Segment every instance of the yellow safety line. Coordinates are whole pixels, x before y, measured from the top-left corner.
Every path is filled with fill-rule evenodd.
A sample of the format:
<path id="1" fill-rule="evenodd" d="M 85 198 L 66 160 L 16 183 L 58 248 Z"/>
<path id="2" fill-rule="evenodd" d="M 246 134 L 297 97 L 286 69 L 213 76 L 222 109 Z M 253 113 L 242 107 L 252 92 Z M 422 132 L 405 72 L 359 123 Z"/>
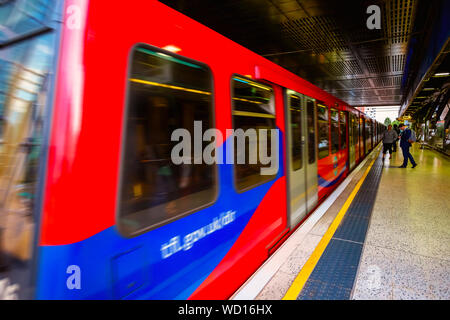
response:
<path id="1" fill-rule="evenodd" d="M 367 169 L 340 210 L 338 214 L 321 240 L 310 257 L 305 264 L 286 293 L 282 300 L 296 300 L 323 253 L 334 234 L 352 202 L 377 158 L 376 156 Z"/>

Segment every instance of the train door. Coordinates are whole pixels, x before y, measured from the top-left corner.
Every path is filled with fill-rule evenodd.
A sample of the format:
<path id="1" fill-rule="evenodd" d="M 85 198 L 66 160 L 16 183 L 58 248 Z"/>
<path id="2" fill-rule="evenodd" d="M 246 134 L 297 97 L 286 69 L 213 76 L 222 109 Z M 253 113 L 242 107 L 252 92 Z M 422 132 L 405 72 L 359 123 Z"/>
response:
<path id="1" fill-rule="evenodd" d="M 307 213 L 306 178 L 306 158 L 305 149 L 306 140 L 304 120 L 305 116 L 304 103 L 304 96 L 292 90 L 286 90 L 287 112 L 286 111 L 287 130 L 287 139 L 288 175 L 289 213 L 289 219 L 291 228 L 298 224 Z"/>
<path id="2" fill-rule="evenodd" d="M 330 117 L 331 123 L 330 121 L 331 145 L 331 150 L 333 166 L 333 171 L 335 175 L 335 179 L 338 175 L 339 171 L 338 166 L 339 168 L 339 149 L 340 151 L 339 144 L 339 138 L 340 140 L 339 131 L 339 113 L 337 109 L 331 108 L 330 111 L 331 115 Z"/>
<path id="3" fill-rule="evenodd" d="M 366 142 L 365 138 L 366 134 L 366 122 L 364 118 L 362 116 L 360 119 L 360 142 L 362 145 L 362 150 L 361 157 L 362 159 L 365 155 L 367 151 L 366 152 L 367 145 L 366 147 Z"/>
<path id="4" fill-rule="evenodd" d="M 367 154 L 370 148 L 370 147 L 367 142 L 368 138 L 368 123 L 367 119 L 364 119 L 363 135 L 364 145 L 364 157 Z"/>
<path id="5" fill-rule="evenodd" d="M 378 123 L 376 122 L 374 122 L 374 131 L 375 129 L 374 138 L 374 145 L 376 145 L 378 141 Z"/>
<path id="6" fill-rule="evenodd" d="M 372 131 L 372 125 L 371 120 L 367 119 L 366 120 L 366 133 L 365 131 L 366 137 L 366 154 L 368 154 L 372 149 L 372 143 L 371 139 Z"/>
<path id="7" fill-rule="evenodd" d="M 369 152 L 371 148 L 370 140 L 370 121 L 367 119 L 365 119 L 364 122 L 364 132 L 365 150 L 365 154 L 366 156 Z"/>
<path id="8" fill-rule="evenodd" d="M 307 203 L 307 211 L 309 212 L 317 205 L 318 201 L 318 176 L 317 153 L 316 149 L 317 143 L 316 135 L 317 129 L 316 118 L 317 120 L 316 109 L 316 104 L 315 100 L 305 96 L 306 110 L 306 120 L 305 125 L 307 137 L 306 146 L 307 159 L 306 166 L 306 181 Z"/>
<path id="9" fill-rule="evenodd" d="M 374 140 L 375 130 L 374 121 L 371 120 L 371 130 L 370 134 L 371 148 L 372 150 L 375 146 L 375 142 Z"/>
<path id="10" fill-rule="evenodd" d="M 359 119 L 357 115 L 353 114 L 352 114 L 354 121 L 354 135 L 355 153 L 355 167 L 360 160 L 360 152 L 359 133 Z"/>
<path id="11" fill-rule="evenodd" d="M 354 114 L 350 114 L 350 120 L 349 118 L 350 125 L 348 126 L 349 130 L 348 132 L 349 142 L 349 162 L 350 170 L 351 170 L 355 167 L 356 161 L 356 150 L 355 131 L 357 130 L 357 126 L 355 124 L 355 118 Z"/>
<path id="12" fill-rule="evenodd" d="M 377 141 L 377 124 L 375 120 L 373 122 L 373 137 L 372 135 L 373 149 L 376 145 Z"/>
<path id="13" fill-rule="evenodd" d="M 289 216 L 290 226 L 293 227 L 298 224 L 317 203 L 317 172 L 316 147 L 316 141 L 315 134 L 316 130 L 315 119 L 315 101 L 291 90 L 286 91 L 287 110 L 286 114 L 287 128 L 288 182 Z"/>
<path id="14" fill-rule="evenodd" d="M 348 132 L 347 133 L 348 123 L 348 112 L 344 111 L 340 111 L 339 114 L 339 124 L 340 146 L 340 150 L 341 157 L 344 157 L 345 161 L 344 160 L 345 166 L 345 170 L 349 170 L 349 149 L 347 136 Z"/>

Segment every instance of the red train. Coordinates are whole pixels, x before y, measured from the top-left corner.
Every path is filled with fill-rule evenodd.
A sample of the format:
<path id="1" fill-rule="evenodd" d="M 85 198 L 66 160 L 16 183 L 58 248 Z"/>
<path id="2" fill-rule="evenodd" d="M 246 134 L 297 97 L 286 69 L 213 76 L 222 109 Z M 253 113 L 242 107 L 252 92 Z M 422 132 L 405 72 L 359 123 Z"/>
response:
<path id="1" fill-rule="evenodd" d="M 287 237 L 378 143 L 384 126 L 317 87 L 157 1 L 137 0 L 131 5 L 120 5 L 107 1 L 68 0 L 51 2 L 42 28 L 27 30 L 27 35 L 4 46 L 12 67 L 6 77 L 15 91 L 33 83 L 35 92 L 19 109 L 14 101 L 2 101 L 6 119 L 17 118 L 2 124 L 2 139 L 11 147 L 2 149 L 1 182 L 9 181 L 2 212 L 4 217 L 0 245 L 0 278 L 10 297 L 48 299 L 222 299 L 230 297 Z M 176 165 L 169 160 L 174 144 L 170 136 L 174 129 L 183 128 L 194 134 L 194 121 L 202 121 L 203 129 L 217 128 L 226 139 L 217 149 L 224 151 L 231 138 L 226 136 L 226 129 L 250 128 L 279 129 L 278 171 L 270 175 L 259 175 L 262 165 L 197 163 Z M 14 233 L 18 225 L 27 227 L 19 234 Z M 18 49 L 27 51 L 26 55 L 16 55 Z"/>

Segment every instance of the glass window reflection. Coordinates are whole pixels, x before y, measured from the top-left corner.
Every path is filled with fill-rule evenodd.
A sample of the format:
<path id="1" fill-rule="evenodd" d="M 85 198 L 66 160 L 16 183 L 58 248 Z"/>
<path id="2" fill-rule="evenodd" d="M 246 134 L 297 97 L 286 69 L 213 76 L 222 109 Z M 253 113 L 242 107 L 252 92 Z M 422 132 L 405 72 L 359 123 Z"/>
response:
<path id="1" fill-rule="evenodd" d="M 40 29 L 48 25 L 53 10 L 56 6 L 56 0 L 15 0 L 13 1 L 9 1 L 3 4 L 0 3 L 0 43 L 16 38 Z"/>
<path id="2" fill-rule="evenodd" d="M 21 284 L 20 288 L 26 288 L 30 269 L 36 218 L 32 215 L 36 199 L 38 174 L 42 151 L 44 125 L 50 120 L 46 116 L 48 106 L 47 102 L 50 88 L 50 75 L 53 71 L 55 47 L 55 33 L 49 33 L 38 37 L 34 37 L 6 47 L 0 50 L 0 201 L 0 280 L 5 273 L 13 282 Z M 25 291 L 21 290 L 19 298 L 27 298 Z"/>

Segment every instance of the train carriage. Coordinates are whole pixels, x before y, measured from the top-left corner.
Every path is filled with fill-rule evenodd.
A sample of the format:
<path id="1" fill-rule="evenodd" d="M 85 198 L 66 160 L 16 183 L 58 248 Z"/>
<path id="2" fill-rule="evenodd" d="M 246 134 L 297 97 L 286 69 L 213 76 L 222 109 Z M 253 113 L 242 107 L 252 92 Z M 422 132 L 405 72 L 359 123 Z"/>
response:
<path id="1" fill-rule="evenodd" d="M 45 299 L 222 299 L 230 297 L 289 235 L 298 227 L 376 145 L 374 122 L 342 101 L 284 69 L 157 1 L 139 0 L 131 6 L 112 5 L 109 1 L 66 0 L 52 2 L 47 25 L 5 45 L 3 50 L 11 54 L 8 59 L 24 70 L 11 69 L 10 77 L 32 78 L 37 92 L 18 108 L 12 101 L 5 104 L 5 111 L 17 115 L 20 123 L 6 123 L 2 138 L 12 146 L 3 153 L 1 179 L 11 187 L 5 196 L 11 199 L 1 210 L 7 221 L 1 236 L 13 239 L 10 231 L 17 225 L 26 226 L 27 232 L 14 238 L 15 246 L 0 241 L 0 251 L 5 268 L 0 270 L 0 280 L 6 279 L 15 297 Z M 193 138 L 200 136 L 199 148 L 203 150 L 209 142 L 202 133 L 211 128 L 224 138 L 214 141 L 217 153 L 225 160 L 234 143 L 227 129 L 253 129 L 278 130 L 278 148 L 270 150 L 276 157 L 278 165 L 270 174 L 261 175 L 262 164 L 230 164 L 223 160 L 210 164 L 203 163 L 194 149 L 188 163 L 174 164 L 170 157 L 174 147 L 173 131 L 182 128 Z M 27 44 L 29 57 L 14 56 L 15 48 Z M 41 53 L 34 61 L 29 59 L 33 53 Z M 15 208 L 20 205 L 22 214 L 17 217 Z M 118 17 L 117 23 L 111 25 L 111 17 Z M 25 60 L 34 65 L 26 69 Z"/>

